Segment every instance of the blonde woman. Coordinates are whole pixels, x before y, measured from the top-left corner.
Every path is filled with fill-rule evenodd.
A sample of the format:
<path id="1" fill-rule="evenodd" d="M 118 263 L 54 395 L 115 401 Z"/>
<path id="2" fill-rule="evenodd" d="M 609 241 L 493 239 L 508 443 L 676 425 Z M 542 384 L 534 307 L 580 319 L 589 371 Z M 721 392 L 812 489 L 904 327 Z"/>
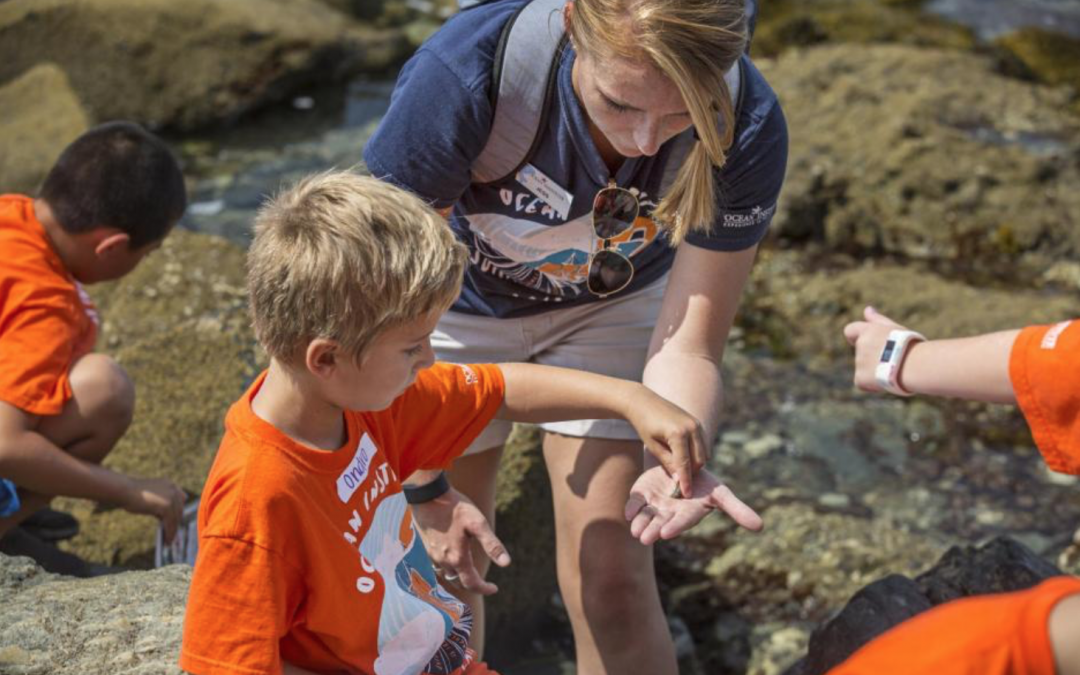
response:
<path id="1" fill-rule="evenodd" d="M 471 259 L 462 294 L 431 337 L 439 359 L 460 362 L 530 361 L 573 367 L 641 381 L 699 418 L 710 441 L 719 428 L 723 394 L 720 364 L 743 286 L 776 206 L 786 164 L 788 129 L 775 95 L 745 54 L 748 37 L 744 0 L 495 0 L 459 13 L 417 52 L 400 74 L 389 111 L 363 153 L 371 173 L 416 193 L 447 213 L 450 228 L 470 247 Z M 545 425 L 544 453 L 555 502 L 558 578 L 575 636 L 578 673 L 677 673 L 674 650 L 659 600 L 649 544 L 689 529 L 712 510 L 723 510 L 744 527 L 760 529 L 762 520 L 713 474 L 701 468 L 701 452 L 672 446 L 672 474 L 652 461 L 628 425 L 607 419 Z M 506 565 L 510 558 L 487 524 L 494 518 L 494 489 L 498 458 L 510 426 L 492 424 L 446 476 L 431 473 L 415 479 L 409 495 L 423 539 L 438 569 L 474 607 L 482 640 L 482 597 L 496 589 L 482 578 L 490 560 Z M 547 80 L 537 76 L 542 98 L 505 94 L 528 79 L 515 70 L 532 66 L 528 43 L 548 48 L 564 34 Z M 493 154 L 512 157 L 501 173 L 477 170 Z M 508 38 L 508 27 L 531 12 L 533 24 Z M 517 117 L 538 117 L 516 126 Z M 677 484 L 685 498 L 671 497 Z"/>

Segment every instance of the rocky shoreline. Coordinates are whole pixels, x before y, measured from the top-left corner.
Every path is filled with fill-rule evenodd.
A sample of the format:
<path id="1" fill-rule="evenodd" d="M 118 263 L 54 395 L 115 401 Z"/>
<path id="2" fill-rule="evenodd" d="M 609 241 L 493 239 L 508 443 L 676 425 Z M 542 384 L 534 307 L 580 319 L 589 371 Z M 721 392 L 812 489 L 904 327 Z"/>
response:
<path id="1" fill-rule="evenodd" d="M 910 0 L 766 0 L 754 54 L 784 104 L 792 137 L 787 183 L 772 233 L 756 264 L 725 359 L 726 413 L 712 464 L 766 519 L 766 532 L 751 536 L 713 515 L 688 536 L 658 546 L 658 572 L 685 673 L 779 675 L 805 656 L 813 634 L 866 585 L 899 573 L 917 580 L 948 550 L 1008 536 L 1044 563 L 1080 573 L 1080 548 L 1071 540 L 1080 512 L 1077 480 L 1046 471 L 1017 411 L 1005 407 L 863 396 L 851 390 L 850 357 L 839 329 L 869 303 L 937 337 L 964 335 L 1080 315 L 1080 76 L 1036 58 L 1053 41 L 1029 27 L 991 36 L 942 18 L 931 20 Z M 0 151 L 0 189 L 30 192 L 62 146 L 90 125 L 112 116 L 127 116 L 166 131 L 184 158 L 193 204 L 181 230 L 129 278 L 91 290 L 106 320 L 98 348 L 116 356 L 135 378 L 139 396 L 134 426 L 108 461 L 123 472 L 169 475 L 197 495 L 216 448 L 225 409 L 265 363 L 246 323 L 242 251 L 251 217 L 263 196 L 311 170 L 354 165 L 385 106 L 392 70 L 443 17 L 451 3 L 253 0 L 179 5 L 103 0 L 91 10 L 74 0 L 0 0 Z M 174 673 L 189 571 L 178 567 L 79 581 L 49 575 L 22 558 L 0 558 L 0 671 L 14 673 Z M 555 589 L 549 497 L 534 433 L 522 428 L 500 478 L 499 523 L 516 563 L 499 573 L 491 656 L 506 675 L 571 673 L 568 626 Z M 82 533 L 63 547 L 95 563 L 144 570 L 152 565 L 153 522 L 76 500 L 59 501 L 82 521 Z M 106 41 L 97 29 L 121 14 L 131 20 Z"/>

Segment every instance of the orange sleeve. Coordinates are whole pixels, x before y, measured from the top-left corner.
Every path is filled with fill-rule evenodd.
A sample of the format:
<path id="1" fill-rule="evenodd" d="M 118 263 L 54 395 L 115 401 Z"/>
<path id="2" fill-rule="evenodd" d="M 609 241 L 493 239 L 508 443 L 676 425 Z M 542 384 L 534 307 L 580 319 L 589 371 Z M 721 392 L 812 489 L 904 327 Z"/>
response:
<path id="1" fill-rule="evenodd" d="M 182 646 L 179 664 L 182 669 L 196 675 L 241 674 L 280 674 L 283 669 L 280 653 L 280 641 L 285 635 L 302 601 L 303 583 L 299 573 L 276 554 L 252 543 L 224 537 L 205 537 L 201 541 L 186 607 Z"/>
<path id="2" fill-rule="evenodd" d="M 69 370 L 78 356 L 77 350 L 84 341 L 65 310 L 59 307 L 46 304 L 36 304 L 23 307 L 11 314 L 0 338 L 0 399 L 35 415 L 54 415 L 60 413 L 64 404 L 72 395 L 69 380 Z"/>
<path id="3" fill-rule="evenodd" d="M 478 436 L 502 405 L 505 387 L 501 370 L 494 364 L 474 365 L 463 365 L 436 363 L 433 367 L 421 372 L 416 381 L 394 404 L 395 424 L 401 450 L 401 480 L 420 468 L 427 469 L 444 468 L 454 459 Z"/>
<path id="4" fill-rule="evenodd" d="M 1080 475 L 1080 321 L 1067 321 L 1051 326 L 1033 326 L 1022 330 L 1015 342 L 1010 355 L 1010 375 L 1017 401 L 1031 428 L 1036 443 L 1050 468 L 1056 471 Z"/>
<path id="5" fill-rule="evenodd" d="M 1054 658 L 1048 635 L 1048 620 L 1053 607 L 1064 598 L 1080 592 L 1080 579 L 1069 577 L 1054 577 L 1029 590 L 1012 593 L 970 597 L 941 605 L 901 624 L 864 646 L 841 665 L 829 671 L 828 675 L 1043 675 L 1055 672 Z"/>

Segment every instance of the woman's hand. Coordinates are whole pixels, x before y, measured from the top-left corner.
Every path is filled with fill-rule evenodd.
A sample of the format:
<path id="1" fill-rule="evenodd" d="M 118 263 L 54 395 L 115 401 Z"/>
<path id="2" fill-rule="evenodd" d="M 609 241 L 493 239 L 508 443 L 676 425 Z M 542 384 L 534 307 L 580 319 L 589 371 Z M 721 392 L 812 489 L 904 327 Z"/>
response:
<path id="1" fill-rule="evenodd" d="M 633 485 L 625 509 L 625 517 L 631 524 L 631 534 L 645 545 L 650 545 L 660 539 L 671 539 L 693 527 L 713 510 L 723 511 L 742 527 L 754 531 L 760 530 L 764 526 L 761 517 L 740 499 L 710 471 L 703 469 L 695 473 L 689 497 L 675 498 L 671 496 L 675 482 L 662 467 L 655 467 L 644 472 Z"/>
<path id="2" fill-rule="evenodd" d="M 467 590 L 487 595 L 497 592 L 497 586 L 484 580 L 476 568 L 472 555 L 472 539 L 476 539 L 493 562 L 503 568 L 510 564 L 510 557 L 501 541 L 497 538 L 486 518 L 476 505 L 461 493 L 451 488 L 448 492 L 437 498 L 421 504 L 410 505 L 419 532 L 437 573 L 444 582 L 457 585 Z"/>
<path id="3" fill-rule="evenodd" d="M 701 423 L 687 412 L 641 385 L 636 394 L 628 403 L 626 418 L 634 427 L 643 441 L 646 448 L 657 460 L 668 474 L 675 478 L 683 496 L 691 493 L 694 473 L 703 467 L 708 458 L 707 445 L 704 441 L 704 432 Z M 669 484 L 668 495 L 674 491 Z"/>

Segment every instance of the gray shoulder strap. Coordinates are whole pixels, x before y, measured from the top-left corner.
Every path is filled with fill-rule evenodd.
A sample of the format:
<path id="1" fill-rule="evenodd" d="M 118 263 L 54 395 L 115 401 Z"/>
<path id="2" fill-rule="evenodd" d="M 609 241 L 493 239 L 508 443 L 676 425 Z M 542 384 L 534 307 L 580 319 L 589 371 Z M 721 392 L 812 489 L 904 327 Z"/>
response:
<path id="1" fill-rule="evenodd" d="M 558 58 L 565 37 L 561 12 L 566 0 L 531 0 L 512 18 L 502 36 L 494 65 L 492 86 L 493 122 L 487 142 L 471 168 L 472 182 L 481 184 L 494 182 L 512 174 L 524 164 L 534 147 L 551 98 L 549 92 L 554 85 Z"/>
<path id="2" fill-rule="evenodd" d="M 692 128 L 685 131 L 675 138 L 670 157 L 665 166 L 661 182 L 659 195 L 666 195 L 688 155 L 694 141 L 694 131 Z M 741 109 L 742 95 L 743 62 L 741 58 L 729 70 L 724 76 L 731 96 L 736 120 Z M 722 120 L 717 122 L 722 125 Z"/>

